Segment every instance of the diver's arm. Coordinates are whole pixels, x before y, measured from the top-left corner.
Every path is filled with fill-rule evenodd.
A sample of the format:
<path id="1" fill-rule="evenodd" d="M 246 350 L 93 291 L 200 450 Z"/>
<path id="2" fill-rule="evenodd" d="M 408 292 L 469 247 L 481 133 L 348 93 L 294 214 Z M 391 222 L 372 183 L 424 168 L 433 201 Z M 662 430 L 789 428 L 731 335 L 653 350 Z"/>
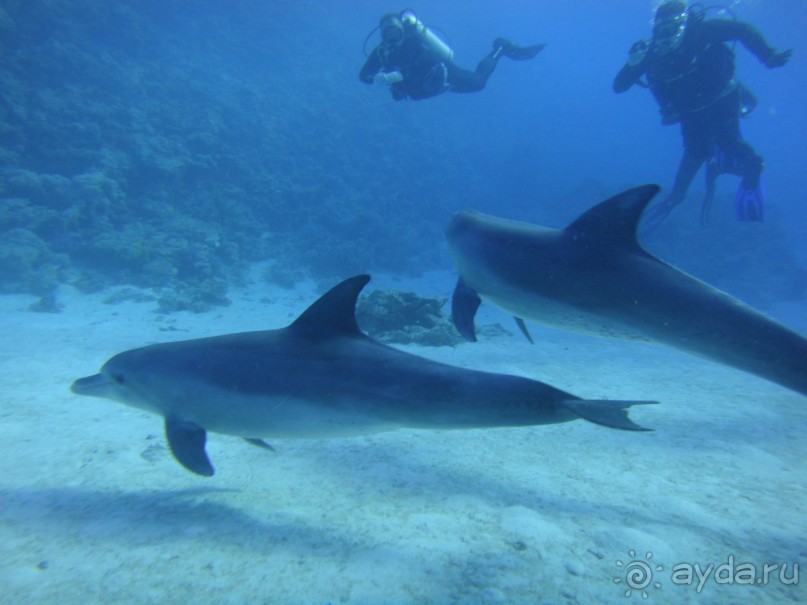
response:
<path id="1" fill-rule="evenodd" d="M 625 64 L 616 76 L 613 82 L 613 91 L 616 93 L 621 93 L 626 91 L 639 81 L 641 77 L 644 73 L 644 69 L 637 66 L 632 66 Z"/>
<path id="2" fill-rule="evenodd" d="M 380 55 L 378 46 L 371 54 L 361 69 L 359 75 L 361 81 L 367 84 L 373 84 L 375 75 L 383 68 L 383 64 Z"/>
<path id="3" fill-rule="evenodd" d="M 789 60 L 792 50 L 779 52 L 769 44 L 758 30 L 749 24 L 743 22 L 720 19 L 714 19 L 704 22 L 704 30 L 708 39 L 715 42 L 738 41 L 761 62 L 770 68 L 783 66 Z"/>
<path id="4" fill-rule="evenodd" d="M 621 69 L 616 76 L 613 83 L 613 91 L 618 94 L 626 91 L 639 81 L 644 74 L 646 70 L 645 60 L 649 46 L 646 40 L 640 40 L 633 44 L 629 52 L 627 62 Z"/>

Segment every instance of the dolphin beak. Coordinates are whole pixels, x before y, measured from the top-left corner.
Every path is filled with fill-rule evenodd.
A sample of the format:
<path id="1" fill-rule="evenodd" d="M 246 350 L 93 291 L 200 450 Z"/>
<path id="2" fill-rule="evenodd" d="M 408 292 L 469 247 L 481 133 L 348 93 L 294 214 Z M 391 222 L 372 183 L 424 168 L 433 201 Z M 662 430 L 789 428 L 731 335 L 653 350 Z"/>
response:
<path id="1" fill-rule="evenodd" d="M 98 374 L 78 379 L 71 385 L 70 389 L 74 394 L 86 396 L 103 397 L 107 396 L 108 389 L 113 386 L 113 382 L 104 374 Z"/>

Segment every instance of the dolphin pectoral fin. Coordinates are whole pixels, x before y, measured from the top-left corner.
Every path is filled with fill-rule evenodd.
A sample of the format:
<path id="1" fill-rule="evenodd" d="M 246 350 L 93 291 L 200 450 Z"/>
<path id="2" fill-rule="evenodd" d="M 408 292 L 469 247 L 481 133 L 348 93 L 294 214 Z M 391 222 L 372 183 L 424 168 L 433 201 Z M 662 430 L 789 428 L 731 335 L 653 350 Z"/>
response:
<path id="1" fill-rule="evenodd" d="M 201 427 L 191 422 L 181 420 L 175 417 L 165 417 L 165 432 L 170 449 L 176 460 L 188 470 L 199 475 L 208 477 L 214 475 L 214 470 L 205 451 L 206 431 Z"/>
<path id="2" fill-rule="evenodd" d="M 522 333 L 531 344 L 535 344 L 529 332 L 523 319 L 519 317 L 513 317 L 516 323 Z"/>
<path id="3" fill-rule="evenodd" d="M 245 441 L 249 443 L 258 447 L 272 451 L 272 452 L 276 452 L 275 448 L 263 440 L 258 438 L 244 438 Z"/>
<path id="4" fill-rule="evenodd" d="M 638 431 L 649 431 L 653 430 L 641 426 L 633 422 L 628 416 L 628 409 L 634 405 L 656 404 L 659 402 L 653 401 L 598 400 L 568 400 L 563 402 L 563 405 L 584 419 L 596 424 L 616 429 Z"/>
<path id="5" fill-rule="evenodd" d="M 474 319 L 477 310 L 482 300 L 475 291 L 469 287 L 460 278 L 456 285 L 452 297 L 451 309 L 453 322 L 457 330 L 464 339 L 471 342 L 476 342 L 477 339 L 475 334 Z"/>

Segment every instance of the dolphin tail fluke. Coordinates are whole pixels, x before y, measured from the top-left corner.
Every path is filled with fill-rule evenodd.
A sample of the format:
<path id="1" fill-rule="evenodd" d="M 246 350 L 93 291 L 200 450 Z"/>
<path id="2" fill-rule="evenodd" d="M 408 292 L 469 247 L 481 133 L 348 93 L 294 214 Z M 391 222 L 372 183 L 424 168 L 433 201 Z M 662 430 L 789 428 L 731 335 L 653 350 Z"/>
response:
<path id="1" fill-rule="evenodd" d="M 633 422 L 628 415 L 629 408 L 634 405 L 656 404 L 656 401 L 603 400 L 568 400 L 563 403 L 566 407 L 583 418 L 593 423 L 616 429 L 638 431 L 648 431 L 653 430 L 641 426 Z"/>
<path id="2" fill-rule="evenodd" d="M 167 440 L 172 453 L 178 462 L 188 470 L 199 475 L 208 477 L 214 475 L 214 470 L 205 451 L 206 431 L 196 424 L 173 417 L 165 417 L 165 431 Z"/>
<path id="3" fill-rule="evenodd" d="M 451 309 L 453 322 L 457 330 L 464 339 L 471 342 L 476 342 L 477 339 L 475 334 L 474 319 L 477 310 L 482 300 L 475 291 L 469 287 L 460 279 L 457 283 L 452 296 L 452 304 Z"/>

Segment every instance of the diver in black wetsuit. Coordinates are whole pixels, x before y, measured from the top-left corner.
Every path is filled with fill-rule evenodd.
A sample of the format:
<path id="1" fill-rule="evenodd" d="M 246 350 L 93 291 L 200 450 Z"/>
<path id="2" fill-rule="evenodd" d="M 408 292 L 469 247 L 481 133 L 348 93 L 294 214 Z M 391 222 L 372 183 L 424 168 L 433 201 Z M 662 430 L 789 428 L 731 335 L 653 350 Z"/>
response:
<path id="1" fill-rule="evenodd" d="M 382 16 L 379 27 L 383 40 L 372 52 L 360 71 L 359 77 L 362 82 L 388 85 L 395 101 L 407 98 L 418 100 L 432 97 L 447 91 L 462 93 L 481 91 L 485 86 L 488 78 L 493 72 L 501 55 L 516 60 L 525 60 L 533 58 L 544 48 L 544 44 L 520 48 L 504 38 L 497 38 L 490 53 L 480 61 L 475 71 L 464 70 L 454 63 L 452 49 L 420 21 L 410 9 L 398 14 L 393 13 Z"/>
<path id="2" fill-rule="evenodd" d="M 687 7 L 684 1 L 672 0 L 661 4 L 655 14 L 652 40 L 639 40 L 631 47 L 627 62 L 618 73 L 613 84 L 614 91 L 621 94 L 636 83 L 648 87 L 659 104 L 663 124 L 681 123 L 684 151 L 671 192 L 667 198 L 651 210 L 645 222 L 645 228 L 650 229 L 661 223 L 684 198 L 691 182 L 702 165 L 707 162 L 707 195 L 703 209 L 708 209 L 717 176 L 724 172 L 743 177 L 735 199 L 735 214 L 738 220 L 763 221 L 763 202 L 760 185 L 763 162 L 741 135 L 739 119 L 756 100 L 735 78 L 734 52 L 724 43 L 738 40 L 769 69 L 787 64 L 792 51 L 778 52 L 768 44 L 758 31 L 746 23 L 724 19 L 705 19 L 703 13 Z"/>

